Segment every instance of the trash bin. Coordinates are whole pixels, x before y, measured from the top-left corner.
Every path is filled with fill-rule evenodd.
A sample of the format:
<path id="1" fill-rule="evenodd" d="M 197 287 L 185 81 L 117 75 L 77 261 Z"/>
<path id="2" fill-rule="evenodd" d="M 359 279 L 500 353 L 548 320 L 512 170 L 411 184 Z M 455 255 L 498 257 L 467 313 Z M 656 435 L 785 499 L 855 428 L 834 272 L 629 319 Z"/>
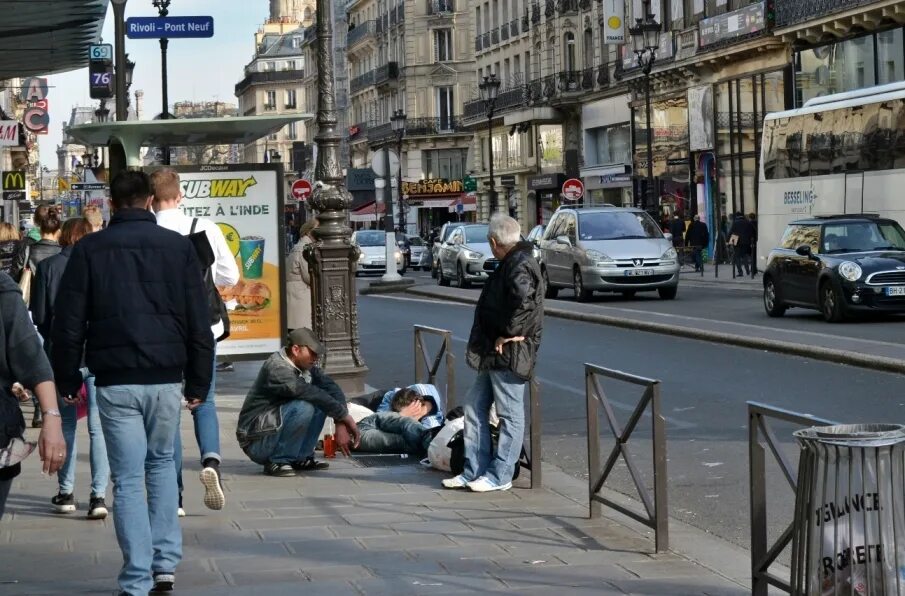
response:
<path id="1" fill-rule="evenodd" d="M 905 595 L 905 426 L 890 424 L 867 424 L 816 427 L 795 432 L 801 447 L 792 542 L 792 593 L 801 596 L 880 596 Z"/>

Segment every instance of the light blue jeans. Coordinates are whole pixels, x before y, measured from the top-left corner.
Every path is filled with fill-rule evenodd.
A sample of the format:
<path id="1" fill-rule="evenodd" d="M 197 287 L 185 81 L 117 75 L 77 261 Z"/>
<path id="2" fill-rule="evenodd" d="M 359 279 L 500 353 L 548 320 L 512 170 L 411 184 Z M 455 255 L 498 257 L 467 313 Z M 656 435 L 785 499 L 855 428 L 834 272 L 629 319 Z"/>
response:
<path id="1" fill-rule="evenodd" d="M 152 574 L 158 572 L 174 573 L 182 557 L 182 537 L 177 515 L 178 495 L 173 458 L 174 435 L 178 432 L 182 399 L 181 383 L 154 385 L 123 385 L 97 388 L 97 400 L 109 457 L 114 497 L 113 517 L 118 542 L 123 555 L 124 563 L 118 578 L 121 590 L 131 595 L 145 595 L 153 586 Z"/>
<path id="2" fill-rule="evenodd" d="M 409 417 L 404 417 L 394 412 L 379 412 L 363 418 L 358 424 L 361 438 L 357 451 L 362 452 L 391 454 L 398 453 L 405 453 L 419 457 L 423 456 L 427 451 L 432 435 L 419 421 Z"/>
<path id="3" fill-rule="evenodd" d="M 91 497 L 105 497 L 110 472 L 105 442 L 98 410 L 94 375 L 85 368 L 81 370 L 86 387 L 88 412 L 87 419 L 90 443 Z M 58 473 L 59 492 L 66 494 L 73 493 L 74 487 L 77 452 L 76 432 L 77 428 L 77 406 L 65 405 L 60 399 L 60 407 L 62 419 L 62 429 L 67 448 L 67 456 L 64 464 Z"/>
<path id="4" fill-rule="evenodd" d="M 221 462 L 220 449 L 219 425 L 215 402 L 216 356 L 212 364 L 213 370 L 210 388 L 205 401 L 191 412 L 196 440 L 200 450 L 202 464 L 208 457 Z M 181 433 L 177 432 L 175 442 L 175 455 L 174 455 L 179 493 L 183 493 L 183 448 Z"/>
<path id="5" fill-rule="evenodd" d="M 466 397 L 464 438 L 465 462 L 463 477 L 470 482 L 484 475 L 494 484 L 498 486 L 511 482 L 524 440 L 525 417 L 524 412 L 524 395 L 526 382 L 509 371 L 499 370 L 486 370 L 479 372 Z M 494 453 L 490 429 L 489 417 L 491 406 L 495 403 L 501 427 L 497 447 Z"/>
<path id="6" fill-rule="evenodd" d="M 253 462 L 263 465 L 270 463 L 285 464 L 301 461 L 313 456 L 318 439 L 326 418 L 325 413 L 308 402 L 297 400 L 281 405 L 282 425 L 278 431 L 253 442 L 245 448 L 245 452 Z"/>

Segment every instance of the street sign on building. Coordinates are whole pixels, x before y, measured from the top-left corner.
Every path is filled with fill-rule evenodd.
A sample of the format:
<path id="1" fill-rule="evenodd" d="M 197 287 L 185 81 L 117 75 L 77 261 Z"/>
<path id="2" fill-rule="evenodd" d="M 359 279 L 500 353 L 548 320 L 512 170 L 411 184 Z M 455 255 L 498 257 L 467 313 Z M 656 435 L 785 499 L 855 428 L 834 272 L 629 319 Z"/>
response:
<path id="1" fill-rule="evenodd" d="M 475 178 L 471 176 L 465 176 L 463 180 L 463 188 L 465 192 L 473 192 L 477 191 L 477 182 Z"/>
<path id="2" fill-rule="evenodd" d="M 306 201 L 311 194 L 312 190 L 312 186 L 310 182 L 304 179 L 298 179 L 291 185 L 291 192 L 294 199 L 301 202 Z"/>
<path id="3" fill-rule="evenodd" d="M 500 182 L 501 186 L 506 187 L 515 187 L 515 175 L 500 175 Z"/>
<path id="4" fill-rule="evenodd" d="M 584 186 L 581 180 L 574 178 L 570 178 L 563 183 L 562 190 L 562 195 L 565 200 L 574 201 L 580 200 L 584 194 Z"/>
<path id="5" fill-rule="evenodd" d="M 10 121 L 2 120 L 0 123 L 0 146 L 19 146 L 19 123 L 16 121 Z"/>
<path id="6" fill-rule="evenodd" d="M 184 16 L 182 17 L 131 17 L 126 20 L 126 34 L 130 39 L 193 38 L 209 38 L 214 36 L 214 21 L 212 16 Z"/>
<path id="7" fill-rule="evenodd" d="M 106 184 L 101 182 L 94 183 L 75 183 L 71 184 L 71 189 L 75 191 L 91 191 L 106 190 L 107 188 Z"/>

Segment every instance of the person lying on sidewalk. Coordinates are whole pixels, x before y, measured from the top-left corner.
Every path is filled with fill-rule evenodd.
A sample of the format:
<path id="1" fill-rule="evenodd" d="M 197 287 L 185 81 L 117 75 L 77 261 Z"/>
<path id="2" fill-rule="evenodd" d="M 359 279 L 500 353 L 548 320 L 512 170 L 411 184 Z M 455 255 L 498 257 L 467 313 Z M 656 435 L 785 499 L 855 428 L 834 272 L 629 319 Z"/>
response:
<path id="1" fill-rule="evenodd" d="M 314 449 L 327 416 L 335 420 L 335 438 L 338 449 L 348 456 L 351 449 L 359 445 L 360 435 L 358 427 L 348 412 L 345 395 L 336 383 L 316 365 L 319 357 L 323 356 L 325 349 L 310 329 L 300 328 L 292 331 L 284 348 L 273 354 L 266 360 L 245 399 L 239 416 L 236 435 L 241 448 L 253 462 L 264 465 L 264 474 L 281 477 L 295 476 L 297 471 L 318 470 L 327 468 L 329 464 L 314 460 Z"/>
<path id="2" fill-rule="evenodd" d="M 406 389 L 411 390 L 412 394 L 418 396 L 426 410 L 418 419 L 425 428 L 429 429 L 443 426 L 445 417 L 445 402 L 437 389 L 433 384 L 417 384 L 409 385 Z M 380 404 L 376 409 L 376 412 L 400 412 L 402 407 L 407 406 L 412 400 L 403 402 L 403 398 L 397 398 L 404 389 L 397 387 L 386 392 Z"/>
<path id="3" fill-rule="evenodd" d="M 431 441 L 442 424 L 436 424 L 437 414 L 442 421 L 443 414 L 437 405 L 437 401 L 442 401 L 432 385 L 416 385 L 389 393 L 390 399 L 381 404 L 377 412 L 362 419 L 358 424 L 362 436 L 356 451 L 361 452 L 386 454 L 403 453 L 422 458 L 426 453 Z M 427 394 L 431 388 L 434 395 L 423 395 L 413 387 L 418 387 Z M 385 404 L 388 409 L 382 410 Z"/>

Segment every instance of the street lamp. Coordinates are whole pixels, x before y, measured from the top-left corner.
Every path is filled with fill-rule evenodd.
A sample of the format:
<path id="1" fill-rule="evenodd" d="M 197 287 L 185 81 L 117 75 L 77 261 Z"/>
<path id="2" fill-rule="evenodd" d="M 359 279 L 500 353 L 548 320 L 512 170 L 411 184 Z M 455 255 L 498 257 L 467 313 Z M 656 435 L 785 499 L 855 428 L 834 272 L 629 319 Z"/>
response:
<path id="1" fill-rule="evenodd" d="M 650 81 L 650 73 L 656 58 L 656 52 L 659 47 L 659 41 L 661 26 L 650 12 L 650 0 L 645 0 L 643 4 L 644 18 L 636 18 L 636 25 L 628 29 L 633 41 L 633 50 L 644 75 L 645 87 L 645 102 L 647 129 L 647 192 L 642 206 L 646 211 L 650 212 L 652 208 L 650 196 L 654 191 L 654 182 L 652 158 L 652 148 L 653 126 L 651 119 Z"/>
<path id="2" fill-rule="evenodd" d="M 405 132 L 405 128 L 407 117 L 404 111 L 400 109 L 395 111 L 391 119 L 392 130 L 396 133 L 397 141 L 397 156 L 399 161 L 398 182 L 399 223 L 400 228 L 405 234 L 407 230 L 406 213 L 403 202 L 402 195 L 402 142 Z"/>
<path id="3" fill-rule="evenodd" d="M 125 32 L 125 9 L 127 0 L 111 0 L 113 5 L 114 17 L 115 59 L 115 81 L 116 121 L 125 121 L 128 115 L 126 105 L 127 100 L 126 79 L 131 76 L 126 73 Z"/>
<path id="4" fill-rule="evenodd" d="M 110 111 L 106 106 L 106 99 L 100 99 L 100 107 L 94 112 L 98 122 L 107 122 L 110 112 Z"/>
<path id="5" fill-rule="evenodd" d="M 488 138 L 489 168 L 489 194 L 490 214 L 495 213 L 497 209 L 494 177 L 493 148 L 493 134 L 492 121 L 494 113 L 495 105 L 501 83 L 496 74 L 492 74 L 483 78 L 483 82 L 479 84 L 480 95 L 485 107 L 485 111 L 488 119 Z"/>
<path id="6" fill-rule="evenodd" d="M 126 62 L 125 78 L 126 102 L 126 107 L 131 104 L 129 93 L 133 82 L 133 76 L 136 63 L 130 60 L 127 53 L 125 56 Z M 128 110 L 126 118 L 128 120 Z"/>
<path id="7" fill-rule="evenodd" d="M 162 104 L 161 119 L 165 120 L 169 118 L 168 105 L 168 83 L 167 60 L 168 38 L 160 38 L 159 41 L 161 52 L 161 72 Z M 152 0 L 153 7 L 157 9 L 159 17 L 164 18 L 168 16 L 168 10 L 171 0 Z M 170 154 L 169 147 L 163 147 L 163 165 L 170 165 Z"/>

